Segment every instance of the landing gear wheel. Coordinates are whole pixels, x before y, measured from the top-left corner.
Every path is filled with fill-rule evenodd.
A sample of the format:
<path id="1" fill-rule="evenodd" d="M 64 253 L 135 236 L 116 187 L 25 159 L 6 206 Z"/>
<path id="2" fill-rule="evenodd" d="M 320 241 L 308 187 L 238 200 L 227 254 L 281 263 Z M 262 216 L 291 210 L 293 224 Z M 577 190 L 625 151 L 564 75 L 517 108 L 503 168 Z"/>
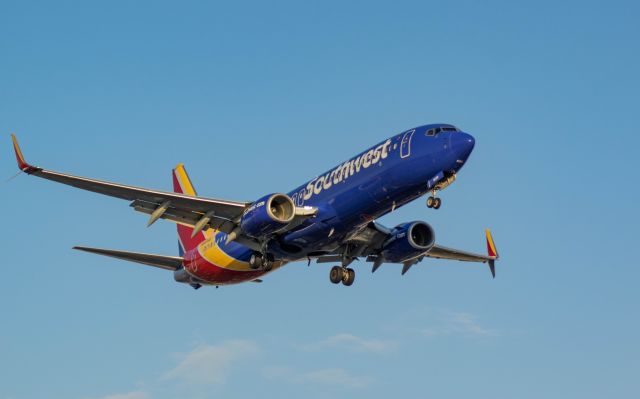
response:
<path id="1" fill-rule="evenodd" d="M 330 280 L 333 284 L 337 284 L 341 282 L 343 279 L 343 268 L 338 266 L 335 266 L 331 268 L 330 273 Z"/>
<path id="2" fill-rule="evenodd" d="M 433 205 L 433 209 L 439 209 L 441 205 L 441 199 L 439 198 L 435 198 L 435 203 Z"/>
<path id="3" fill-rule="evenodd" d="M 355 272 L 352 268 L 348 268 L 343 270 L 342 283 L 346 286 L 351 286 L 353 283 L 355 279 Z"/>
<path id="4" fill-rule="evenodd" d="M 436 200 L 437 199 L 432 196 L 429 196 L 426 202 L 427 207 L 429 208 L 433 208 Z"/>
<path id="5" fill-rule="evenodd" d="M 272 255 L 268 254 L 267 254 L 263 263 L 263 269 L 268 272 L 272 270 L 274 262 L 274 258 Z"/>
<path id="6" fill-rule="evenodd" d="M 249 263 L 250 263 L 250 267 L 255 270 L 262 268 L 264 263 L 264 259 L 261 254 L 255 253 L 253 253 L 250 258 Z"/>

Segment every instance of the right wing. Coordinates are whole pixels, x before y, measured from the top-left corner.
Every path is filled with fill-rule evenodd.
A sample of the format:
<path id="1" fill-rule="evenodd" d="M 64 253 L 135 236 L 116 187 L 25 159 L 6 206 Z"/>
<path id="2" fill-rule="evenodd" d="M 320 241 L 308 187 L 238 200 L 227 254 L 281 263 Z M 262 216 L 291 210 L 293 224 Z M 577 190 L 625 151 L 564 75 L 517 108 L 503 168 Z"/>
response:
<path id="1" fill-rule="evenodd" d="M 161 218 L 188 225 L 193 226 L 206 217 L 209 221 L 200 228 L 213 228 L 228 233 L 233 231 L 245 209 L 252 204 L 248 202 L 236 202 L 203 197 L 197 197 L 181 194 L 148 189 L 60 173 L 33 166 L 26 162 L 17 141 L 16 137 L 12 135 L 15 153 L 19 168 L 25 173 L 92 192 L 132 201 L 130 205 L 136 210 L 151 215 L 150 224 Z"/>

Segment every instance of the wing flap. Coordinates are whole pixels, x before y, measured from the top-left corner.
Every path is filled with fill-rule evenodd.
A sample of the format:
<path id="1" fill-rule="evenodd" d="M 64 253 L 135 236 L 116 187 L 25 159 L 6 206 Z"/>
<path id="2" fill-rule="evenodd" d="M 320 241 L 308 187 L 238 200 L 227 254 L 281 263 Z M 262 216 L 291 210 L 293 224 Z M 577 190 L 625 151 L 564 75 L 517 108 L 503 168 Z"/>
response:
<path id="1" fill-rule="evenodd" d="M 106 249 L 77 246 L 72 248 L 73 249 L 95 254 L 106 256 L 138 263 L 167 270 L 175 271 L 182 268 L 183 257 L 167 256 L 150 254 Z"/>
<path id="2" fill-rule="evenodd" d="M 194 227 L 202 218 L 206 213 L 185 210 L 180 208 L 171 207 L 159 217 L 162 219 L 169 220 L 177 223 Z M 202 229 L 212 228 L 229 234 L 234 228 L 236 224 L 233 220 L 219 216 L 213 212 L 214 213 L 209 215 L 209 221 Z M 139 200 L 135 200 L 129 205 L 136 211 L 151 215 L 157 208 L 157 204 Z"/>

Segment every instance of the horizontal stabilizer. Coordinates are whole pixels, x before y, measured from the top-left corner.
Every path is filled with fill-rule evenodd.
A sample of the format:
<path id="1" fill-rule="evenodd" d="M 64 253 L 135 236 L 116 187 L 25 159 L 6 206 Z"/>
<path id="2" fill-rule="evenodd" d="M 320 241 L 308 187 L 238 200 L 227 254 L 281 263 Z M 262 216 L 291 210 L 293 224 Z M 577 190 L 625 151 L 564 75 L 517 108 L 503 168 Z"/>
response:
<path id="1" fill-rule="evenodd" d="M 175 271 L 183 267 L 182 266 L 183 258 L 172 256 L 166 256 L 132 252 L 95 248 L 75 246 L 73 249 L 106 256 L 138 263 L 167 270 Z"/>

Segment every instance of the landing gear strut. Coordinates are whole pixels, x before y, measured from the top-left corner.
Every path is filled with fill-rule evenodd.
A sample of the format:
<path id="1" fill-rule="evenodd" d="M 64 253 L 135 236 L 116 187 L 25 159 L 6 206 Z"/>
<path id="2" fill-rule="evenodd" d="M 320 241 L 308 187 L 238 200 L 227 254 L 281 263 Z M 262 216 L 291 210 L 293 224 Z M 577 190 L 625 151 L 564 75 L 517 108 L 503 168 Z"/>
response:
<path id="1" fill-rule="evenodd" d="M 439 209 L 441 205 L 441 199 L 437 197 L 436 198 L 437 192 L 438 191 L 434 190 L 432 192 L 432 196 L 429 196 L 426 202 L 426 204 L 428 208 Z"/>
<path id="2" fill-rule="evenodd" d="M 333 284 L 337 284 L 341 282 L 346 286 L 351 286 L 355 279 L 355 272 L 353 269 L 339 266 L 333 266 L 330 271 L 330 280 Z"/>

